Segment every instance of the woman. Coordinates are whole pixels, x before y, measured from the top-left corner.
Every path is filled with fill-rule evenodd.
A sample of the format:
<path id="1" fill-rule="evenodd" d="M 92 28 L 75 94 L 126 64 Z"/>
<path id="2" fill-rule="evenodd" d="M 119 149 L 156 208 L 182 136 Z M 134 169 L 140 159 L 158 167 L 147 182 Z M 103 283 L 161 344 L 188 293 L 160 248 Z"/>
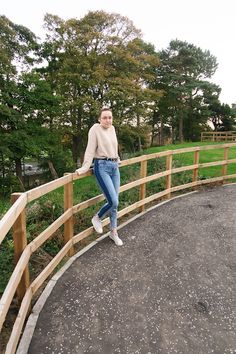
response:
<path id="1" fill-rule="evenodd" d="M 94 166 L 93 170 L 97 181 L 105 197 L 107 202 L 91 220 L 95 230 L 99 233 L 103 233 L 102 223 L 101 219 L 107 214 L 109 214 L 110 220 L 110 228 L 111 230 L 109 236 L 118 246 L 122 246 L 123 242 L 119 237 L 117 231 L 117 218 L 118 196 L 120 184 L 120 175 L 118 165 L 119 160 L 118 151 L 118 144 L 115 130 L 113 124 L 112 126 L 113 120 L 112 111 L 108 108 L 102 108 L 99 119 L 99 123 L 94 124 L 89 130 L 87 147 L 85 153 L 83 166 L 75 171 L 80 175 L 88 171 L 93 161 L 94 161 Z"/>

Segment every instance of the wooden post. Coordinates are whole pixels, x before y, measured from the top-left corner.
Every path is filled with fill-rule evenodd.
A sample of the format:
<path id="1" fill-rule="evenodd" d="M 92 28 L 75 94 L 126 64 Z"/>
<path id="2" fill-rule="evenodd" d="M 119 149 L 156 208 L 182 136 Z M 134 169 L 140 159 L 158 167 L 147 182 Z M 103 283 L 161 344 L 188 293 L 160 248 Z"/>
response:
<path id="1" fill-rule="evenodd" d="M 147 160 L 143 160 L 145 161 L 141 161 L 140 172 L 140 178 L 143 178 L 147 176 Z M 145 198 L 146 196 L 146 183 L 140 185 L 140 189 L 139 200 L 141 200 Z M 145 205 L 142 205 L 140 208 L 140 212 L 146 211 L 145 210 Z"/>
<path id="2" fill-rule="evenodd" d="M 197 150 L 194 153 L 194 165 L 199 164 L 199 152 L 201 151 Z M 198 179 L 198 167 L 196 167 L 195 169 L 194 167 L 193 174 L 193 182 L 196 182 Z M 196 189 L 196 187 L 193 188 Z"/>
<path id="3" fill-rule="evenodd" d="M 166 176 L 166 190 L 169 190 L 171 187 L 171 176 L 172 162 L 172 158 L 173 156 L 171 152 L 170 154 L 166 156 L 166 170 L 171 172 L 170 173 L 170 174 Z M 166 196 L 167 199 L 170 199 L 171 195 L 170 191 Z"/>
<path id="4" fill-rule="evenodd" d="M 225 163 L 222 167 L 222 175 L 223 177 L 227 175 L 227 169 L 228 165 L 227 161 L 228 159 L 228 155 L 229 147 L 225 147 L 224 150 L 224 159 Z M 223 179 L 223 184 L 224 182 L 224 177 Z"/>
<path id="5" fill-rule="evenodd" d="M 12 228 L 13 230 L 14 252 L 14 261 L 16 265 L 21 255 L 27 245 L 26 225 L 25 208 L 20 215 L 19 215 L 14 224 Z M 29 267 L 28 264 L 22 275 L 22 277 L 16 291 L 18 299 L 22 300 L 30 284 L 30 280 Z M 14 204 L 16 200 L 20 197 L 22 193 L 13 193 L 11 196 L 11 203 Z"/>
<path id="6" fill-rule="evenodd" d="M 64 185 L 64 211 L 65 211 L 73 207 L 73 180 Z M 65 222 L 64 227 L 64 244 L 65 244 L 70 240 L 73 238 L 74 230 L 74 220 L 73 215 Z M 68 253 L 69 258 L 70 257 L 74 255 L 74 247 L 71 247 Z M 66 175 L 69 173 L 65 174 Z"/>

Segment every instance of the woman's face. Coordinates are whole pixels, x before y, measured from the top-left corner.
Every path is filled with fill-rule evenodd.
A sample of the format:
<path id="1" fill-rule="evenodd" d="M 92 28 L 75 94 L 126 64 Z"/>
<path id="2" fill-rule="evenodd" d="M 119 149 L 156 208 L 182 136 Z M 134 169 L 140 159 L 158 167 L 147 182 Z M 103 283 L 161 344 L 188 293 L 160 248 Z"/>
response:
<path id="1" fill-rule="evenodd" d="M 102 112 L 99 120 L 101 126 L 106 129 L 110 127 L 111 127 L 113 120 L 112 112 L 108 110 Z"/>

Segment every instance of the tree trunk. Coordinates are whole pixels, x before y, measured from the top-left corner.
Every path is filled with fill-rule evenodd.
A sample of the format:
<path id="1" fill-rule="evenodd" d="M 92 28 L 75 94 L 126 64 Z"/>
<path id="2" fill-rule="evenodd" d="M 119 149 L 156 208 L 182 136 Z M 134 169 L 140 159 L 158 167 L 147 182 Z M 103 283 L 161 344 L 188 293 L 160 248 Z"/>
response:
<path id="1" fill-rule="evenodd" d="M 152 126 L 151 137 L 151 146 L 153 146 L 154 140 L 154 126 Z"/>
<path id="2" fill-rule="evenodd" d="M 138 151 L 141 151 L 142 147 L 141 143 L 141 139 L 139 135 L 138 140 Z"/>
<path id="3" fill-rule="evenodd" d="M 5 167 L 4 156 L 2 152 L 1 154 L 1 165 L 2 165 L 1 169 L 1 173 L 3 180 L 5 177 Z"/>
<path id="4" fill-rule="evenodd" d="M 58 177 L 58 175 L 51 160 L 48 160 L 48 163 L 49 169 L 53 178 L 53 179 L 57 179 Z"/>
<path id="5" fill-rule="evenodd" d="M 164 127 L 163 118 L 161 115 L 160 120 L 160 145 L 163 146 L 164 144 L 163 128 Z"/>
<path id="6" fill-rule="evenodd" d="M 179 118 L 179 139 L 180 143 L 183 143 L 184 139 L 183 134 L 183 117 L 182 112 Z"/>
<path id="7" fill-rule="evenodd" d="M 74 136 L 73 134 L 72 141 L 72 152 L 73 160 L 76 166 L 77 166 L 77 162 L 79 158 L 81 163 L 82 164 L 84 156 L 84 153 L 82 145 L 82 137 L 80 133 L 78 136 Z"/>
<path id="8" fill-rule="evenodd" d="M 74 135 L 73 134 L 72 141 L 72 152 L 73 160 L 75 163 L 76 165 L 77 163 L 77 161 L 79 157 L 79 137 Z"/>
<path id="9" fill-rule="evenodd" d="M 76 121 L 75 129 L 76 133 L 76 134 L 72 136 L 72 156 L 76 167 L 77 167 L 77 163 L 79 157 L 82 165 L 84 154 L 83 148 L 82 133 L 82 121 L 81 121 L 83 113 L 81 106 L 78 106 L 76 110 L 72 112 L 72 116 L 75 115 Z"/>
<path id="10" fill-rule="evenodd" d="M 21 159 L 19 158 L 17 158 L 13 161 L 15 161 L 16 175 L 19 180 L 22 190 L 25 191 L 23 180 L 22 172 Z"/>
<path id="11" fill-rule="evenodd" d="M 151 133 L 151 146 L 153 146 L 155 134 L 155 110 L 153 113 L 153 117 L 151 123 L 152 130 Z"/>

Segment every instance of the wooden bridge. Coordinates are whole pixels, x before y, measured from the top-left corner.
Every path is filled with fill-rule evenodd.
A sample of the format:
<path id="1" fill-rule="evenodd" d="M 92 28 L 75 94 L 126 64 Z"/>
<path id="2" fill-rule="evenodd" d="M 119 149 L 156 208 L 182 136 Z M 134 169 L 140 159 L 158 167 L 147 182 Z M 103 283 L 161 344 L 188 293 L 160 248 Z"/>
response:
<path id="1" fill-rule="evenodd" d="M 92 226 L 77 234 L 74 234 L 73 223 L 73 216 L 83 210 L 91 206 L 104 199 L 103 195 L 99 195 L 76 205 L 73 202 L 73 182 L 78 179 L 91 175 L 91 171 L 80 177 L 75 173 L 67 174 L 61 178 L 36 188 L 23 193 L 14 193 L 12 196 L 12 206 L 4 216 L 0 222 L 0 244 L 4 239 L 12 227 L 16 265 L 9 281 L 0 301 L 0 330 L 3 325 L 15 294 L 21 302 L 21 305 L 6 348 L 6 354 L 12 354 L 16 351 L 23 327 L 30 310 L 33 297 L 38 290 L 66 255 L 72 256 L 74 253 L 74 245 L 91 235 L 94 232 Z M 135 187 L 139 187 L 140 191 L 138 201 L 130 205 L 119 211 L 118 216 L 120 218 L 135 210 L 142 212 L 149 203 L 165 198 L 169 199 L 173 193 L 211 183 L 222 182 L 236 178 L 236 173 L 229 175 L 227 167 L 231 164 L 236 163 L 236 158 L 229 158 L 229 154 L 231 147 L 235 147 L 236 143 L 196 147 L 166 151 L 137 157 L 127 160 L 121 162 L 121 167 L 136 164 L 140 164 L 140 178 L 121 186 L 120 191 L 122 193 Z M 30 243 L 27 243 L 25 209 L 27 204 L 52 191 L 63 186 L 64 188 L 64 213 Z M 29 261 L 32 254 L 58 230 L 64 224 L 64 246 L 60 251 L 37 277 L 30 283 L 29 265 Z M 222 160 L 203 163 L 199 162 L 201 150 L 222 149 Z M 147 175 L 147 171 L 148 161 L 163 157 L 166 159 L 166 170 L 151 175 Z M 199 180 L 199 169 L 213 166 L 221 166 L 222 170 L 221 176 Z M 176 168 L 172 164 L 173 156 L 177 154 L 185 154 L 190 152 L 193 156 L 193 164 Z M 192 171 L 192 181 L 182 185 L 172 186 L 172 176 L 178 172 Z M 146 196 L 147 183 L 165 177 L 165 189 L 149 196 Z M 103 221 L 104 226 L 109 223 L 108 218 Z"/>

